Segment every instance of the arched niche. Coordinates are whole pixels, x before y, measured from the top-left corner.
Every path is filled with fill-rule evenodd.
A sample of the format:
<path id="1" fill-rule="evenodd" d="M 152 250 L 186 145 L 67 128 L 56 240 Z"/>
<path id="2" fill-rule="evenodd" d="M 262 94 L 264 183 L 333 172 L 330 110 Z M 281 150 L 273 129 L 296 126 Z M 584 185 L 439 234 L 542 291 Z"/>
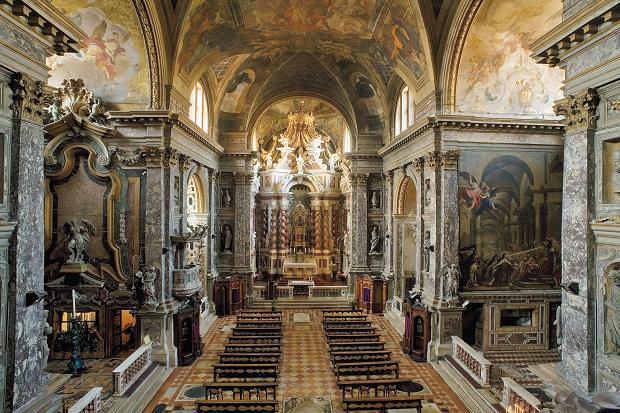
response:
<path id="1" fill-rule="evenodd" d="M 397 214 L 402 215 L 412 215 L 416 213 L 417 201 L 417 191 L 416 186 L 412 178 L 406 175 L 401 181 L 399 185 L 398 193 L 397 198 Z"/>

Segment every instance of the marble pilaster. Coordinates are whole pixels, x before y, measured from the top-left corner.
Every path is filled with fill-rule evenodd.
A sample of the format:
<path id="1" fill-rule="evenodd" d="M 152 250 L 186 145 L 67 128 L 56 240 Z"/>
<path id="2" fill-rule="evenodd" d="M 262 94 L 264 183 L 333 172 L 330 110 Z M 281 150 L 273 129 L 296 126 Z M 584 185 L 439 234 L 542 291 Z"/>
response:
<path id="1" fill-rule="evenodd" d="M 577 94 L 558 101 L 554 107 L 556 114 L 565 116 L 566 131 L 564 150 L 564 167 L 562 209 L 562 284 L 578 283 L 579 292 L 575 294 L 562 290 L 562 330 L 571 333 L 563 335 L 561 370 L 565 379 L 583 391 L 591 391 L 594 386 L 595 327 L 596 319 L 590 307 L 596 295 L 596 283 L 594 265 L 594 245 L 589 225 L 594 217 L 595 201 L 594 131 L 596 127 L 596 111 L 599 100 L 598 93 L 590 88 Z"/>
<path id="2" fill-rule="evenodd" d="M 46 322 L 42 301 L 29 306 L 26 303 L 26 293 L 31 292 L 44 292 L 44 227 L 43 218 L 44 196 L 44 172 L 43 167 L 44 135 L 42 126 L 43 98 L 43 82 L 36 81 L 20 73 L 14 73 L 10 83 L 13 94 L 13 133 L 11 138 L 10 213 L 9 219 L 17 224 L 11 240 L 9 266 L 10 278 L 14 281 L 9 284 L 7 336 L 8 334 L 7 385 L 6 392 L 9 405 L 15 410 L 40 393 L 47 380 L 47 375 L 43 370 L 47 363 L 44 350 L 47 346 L 46 337 L 43 333 Z"/>

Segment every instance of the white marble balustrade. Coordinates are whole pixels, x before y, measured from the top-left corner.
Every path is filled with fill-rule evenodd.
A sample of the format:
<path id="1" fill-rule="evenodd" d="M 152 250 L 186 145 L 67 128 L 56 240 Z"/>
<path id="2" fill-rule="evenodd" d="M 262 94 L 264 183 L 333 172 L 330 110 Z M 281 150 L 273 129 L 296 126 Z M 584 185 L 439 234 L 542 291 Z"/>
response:
<path id="1" fill-rule="evenodd" d="M 101 395 L 102 387 L 96 387 L 91 389 L 88 393 L 81 398 L 72 406 L 68 409 L 67 413 L 99 413 L 102 411 L 101 402 Z"/>
<path id="2" fill-rule="evenodd" d="M 126 359 L 113 371 L 114 385 L 114 395 L 122 395 L 149 367 L 152 363 L 152 343 L 151 342 L 143 345 L 135 351 Z"/>
<path id="3" fill-rule="evenodd" d="M 490 376 L 491 362 L 484 358 L 483 354 L 476 350 L 466 343 L 460 338 L 456 336 L 452 336 L 452 357 L 468 374 L 482 386 L 486 386 L 490 385 Z"/>
<path id="4" fill-rule="evenodd" d="M 542 404 L 539 399 L 512 379 L 508 377 L 502 377 L 503 383 L 502 405 L 505 407 L 507 413 L 537 413 L 542 411 Z"/>

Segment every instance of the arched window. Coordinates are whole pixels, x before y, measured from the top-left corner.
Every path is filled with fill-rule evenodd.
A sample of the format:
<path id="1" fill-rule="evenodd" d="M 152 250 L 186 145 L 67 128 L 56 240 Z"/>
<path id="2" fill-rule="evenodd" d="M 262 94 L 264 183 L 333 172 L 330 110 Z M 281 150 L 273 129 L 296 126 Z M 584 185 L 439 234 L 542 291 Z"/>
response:
<path id="1" fill-rule="evenodd" d="M 201 83 L 197 82 L 194 88 L 191 93 L 190 100 L 191 105 L 189 111 L 189 118 L 198 126 L 206 132 L 208 128 L 208 107 L 206 99 L 206 95 Z"/>
<path id="2" fill-rule="evenodd" d="M 409 92 L 409 87 L 405 86 L 402 90 L 399 98 L 397 104 L 395 116 L 395 135 L 398 135 L 409 127 L 414 124 L 413 98 L 413 94 Z"/>

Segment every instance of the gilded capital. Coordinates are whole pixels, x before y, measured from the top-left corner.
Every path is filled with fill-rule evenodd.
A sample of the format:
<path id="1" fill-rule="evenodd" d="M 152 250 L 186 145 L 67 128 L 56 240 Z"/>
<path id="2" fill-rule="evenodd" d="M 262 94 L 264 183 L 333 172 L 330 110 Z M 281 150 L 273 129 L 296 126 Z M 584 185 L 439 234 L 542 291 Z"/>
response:
<path id="1" fill-rule="evenodd" d="M 13 112 L 13 117 L 39 124 L 43 124 L 43 115 L 45 112 L 44 103 L 45 105 L 45 82 L 37 81 L 19 72 L 13 74 L 9 83 L 11 89 L 13 94 L 13 102 L 10 106 Z"/>
<path id="2" fill-rule="evenodd" d="M 587 89 L 578 94 L 569 96 L 561 100 L 557 101 L 553 108 L 556 115 L 560 116 L 564 116 L 564 120 L 567 133 L 596 128 L 596 122 L 598 118 L 596 111 L 599 101 L 599 95 L 595 89 Z"/>

